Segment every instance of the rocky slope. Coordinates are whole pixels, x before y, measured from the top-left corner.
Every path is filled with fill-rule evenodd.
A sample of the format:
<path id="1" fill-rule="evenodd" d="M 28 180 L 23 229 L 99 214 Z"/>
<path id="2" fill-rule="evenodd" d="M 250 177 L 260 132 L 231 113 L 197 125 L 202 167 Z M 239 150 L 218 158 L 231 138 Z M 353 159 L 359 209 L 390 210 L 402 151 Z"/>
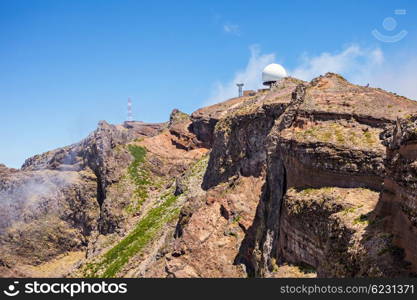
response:
<path id="1" fill-rule="evenodd" d="M 417 182 L 417 102 L 379 89 L 353 85 L 338 75 L 329 73 L 308 82 L 286 77 L 278 86 L 198 110 L 189 116 L 175 109 L 166 124 L 149 124 L 130 122 L 115 126 L 101 121 L 97 130 L 80 143 L 56 150 L 28 159 L 19 171 L 0 166 L 0 276 L 151 277 L 293 277 L 415 276 L 417 267 Z"/>

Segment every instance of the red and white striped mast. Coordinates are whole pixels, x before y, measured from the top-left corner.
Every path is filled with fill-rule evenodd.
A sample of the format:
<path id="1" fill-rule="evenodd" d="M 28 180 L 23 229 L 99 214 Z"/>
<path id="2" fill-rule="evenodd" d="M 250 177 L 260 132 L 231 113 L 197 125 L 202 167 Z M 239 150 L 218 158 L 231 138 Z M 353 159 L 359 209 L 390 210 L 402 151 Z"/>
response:
<path id="1" fill-rule="evenodd" d="M 132 101 L 130 97 L 128 99 L 128 112 L 127 117 L 128 121 L 133 121 L 132 105 Z"/>

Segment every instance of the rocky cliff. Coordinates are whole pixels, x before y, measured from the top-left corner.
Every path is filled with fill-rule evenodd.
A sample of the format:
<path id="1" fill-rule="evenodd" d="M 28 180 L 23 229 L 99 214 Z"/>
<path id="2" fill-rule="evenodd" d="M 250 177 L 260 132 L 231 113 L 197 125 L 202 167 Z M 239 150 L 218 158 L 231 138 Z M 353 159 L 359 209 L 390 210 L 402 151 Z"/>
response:
<path id="1" fill-rule="evenodd" d="M 380 277 L 415 276 L 417 267 L 417 178 L 417 102 L 382 90 L 354 85 L 336 74 L 329 73 L 307 82 L 288 77 L 274 87 L 198 110 L 189 116 L 175 109 L 167 123 L 155 124 L 128 122 L 117 126 L 101 122 L 97 130 L 80 143 L 29 158 L 19 171 L 0 166 L 0 276 L 147 277 L 337 277 L 371 276 Z"/>

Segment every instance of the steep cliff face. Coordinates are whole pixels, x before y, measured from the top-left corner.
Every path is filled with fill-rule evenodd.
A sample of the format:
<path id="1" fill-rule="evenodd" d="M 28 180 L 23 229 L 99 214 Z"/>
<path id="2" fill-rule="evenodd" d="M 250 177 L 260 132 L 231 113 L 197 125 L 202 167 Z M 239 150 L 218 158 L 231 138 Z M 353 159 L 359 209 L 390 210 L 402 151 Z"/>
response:
<path id="1" fill-rule="evenodd" d="M 128 217 L 122 209 L 130 198 L 121 196 L 114 197 L 112 185 L 121 180 L 124 170 L 132 159 L 128 151 L 117 151 L 117 147 L 137 138 L 154 135 L 162 128 L 162 124 L 126 124 L 117 127 L 101 121 L 97 130 L 84 140 L 79 143 L 30 158 L 24 164 L 21 170 L 0 168 L 0 198 L 1 214 L 0 235 L 1 259 L 4 271 L 12 269 L 18 275 L 28 273 L 27 266 L 38 265 L 70 252 L 83 251 L 97 234 L 109 232 L 121 228 L 120 222 Z"/>
<path id="2" fill-rule="evenodd" d="M 417 229 L 416 199 L 417 185 L 417 116 L 414 114 L 398 120 L 394 128 L 390 128 L 386 130 L 384 144 L 387 145 L 387 156 L 386 163 L 387 175 L 384 181 L 384 188 L 381 194 L 381 198 L 377 208 L 378 214 L 382 220 L 384 228 L 392 233 L 392 243 L 394 247 L 399 247 L 400 251 L 404 251 L 405 260 L 411 263 L 410 268 L 414 273 L 417 273 L 417 241 L 416 237 Z"/>
<path id="3" fill-rule="evenodd" d="M 377 89 L 353 85 L 338 75 L 329 73 L 308 83 L 292 78 L 286 78 L 273 88 L 197 110 L 190 116 L 175 109 L 166 125 L 129 122 L 116 126 L 101 122 L 97 130 L 80 143 L 39 155 L 27 160 L 21 170 L 8 169 L 0 165 L 0 248 L 0 271 L 2 276 L 203 277 L 294 277 L 410 276 L 416 274 L 417 260 L 416 160 L 417 156 L 417 102 Z M 58 272 L 57 265 L 66 265 Z"/>
<path id="4" fill-rule="evenodd" d="M 374 212 L 386 173 L 384 161 L 386 157 L 386 149 L 379 136 L 394 124 L 397 118 L 415 112 L 417 107 L 415 102 L 380 90 L 352 85 L 338 75 L 328 74 L 309 83 L 293 84 L 295 80 L 287 79 L 265 96 L 257 96 L 239 106 L 246 107 L 240 111 L 228 110 L 215 126 L 213 148 L 203 187 L 209 188 L 236 175 L 264 177 L 264 184 L 254 223 L 249 229 L 237 255 L 236 262 L 245 264 L 248 274 L 255 276 L 272 276 L 276 263 L 288 262 L 310 266 L 317 270 L 319 276 L 395 276 L 410 274 L 411 270 L 393 242 L 393 233 L 380 224 L 380 216 Z M 292 206 L 295 200 L 300 210 L 295 213 Z M 357 201 L 350 200 L 351 195 L 356 195 Z M 316 193 L 320 198 L 314 201 Z M 325 193 L 328 188 L 331 194 Z"/>

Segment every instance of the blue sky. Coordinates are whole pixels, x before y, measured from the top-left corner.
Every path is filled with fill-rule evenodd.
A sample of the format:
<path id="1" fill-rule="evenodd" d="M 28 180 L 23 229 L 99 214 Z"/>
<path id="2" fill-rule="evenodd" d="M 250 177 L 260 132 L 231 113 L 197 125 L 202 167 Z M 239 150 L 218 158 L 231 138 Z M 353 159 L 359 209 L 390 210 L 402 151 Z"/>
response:
<path id="1" fill-rule="evenodd" d="M 234 82 L 242 79 L 250 89 L 257 87 L 261 70 L 265 64 L 275 61 L 284 65 L 291 74 L 307 80 L 326 71 L 337 71 L 356 83 L 370 83 L 417 99 L 416 81 L 417 75 L 417 1 L 267 1 L 181 1 L 71 0 L 14 1 L 0 0 L 0 116 L 2 123 L 1 135 L 0 162 L 12 167 L 19 167 L 26 157 L 79 141 L 95 128 L 99 120 L 118 123 L 125 121 L 127 98 L 133 97 L 135 119 L 150 122 L 167 121 L 171 109 L 178 108 L 189 113 L 204 105 L 222 100 L 235 94 Z M 375 29 L 390 37 L 406 29 L 407 35 L 397 43 L 387 43 L 376 39 L 370 32 Z M 394 9 L 406 9 L 406 14 L 396 15 Z M 390 17 L 397 21 L 395 29 L 391 19 L 383 24 L 383 20 Z"/>

